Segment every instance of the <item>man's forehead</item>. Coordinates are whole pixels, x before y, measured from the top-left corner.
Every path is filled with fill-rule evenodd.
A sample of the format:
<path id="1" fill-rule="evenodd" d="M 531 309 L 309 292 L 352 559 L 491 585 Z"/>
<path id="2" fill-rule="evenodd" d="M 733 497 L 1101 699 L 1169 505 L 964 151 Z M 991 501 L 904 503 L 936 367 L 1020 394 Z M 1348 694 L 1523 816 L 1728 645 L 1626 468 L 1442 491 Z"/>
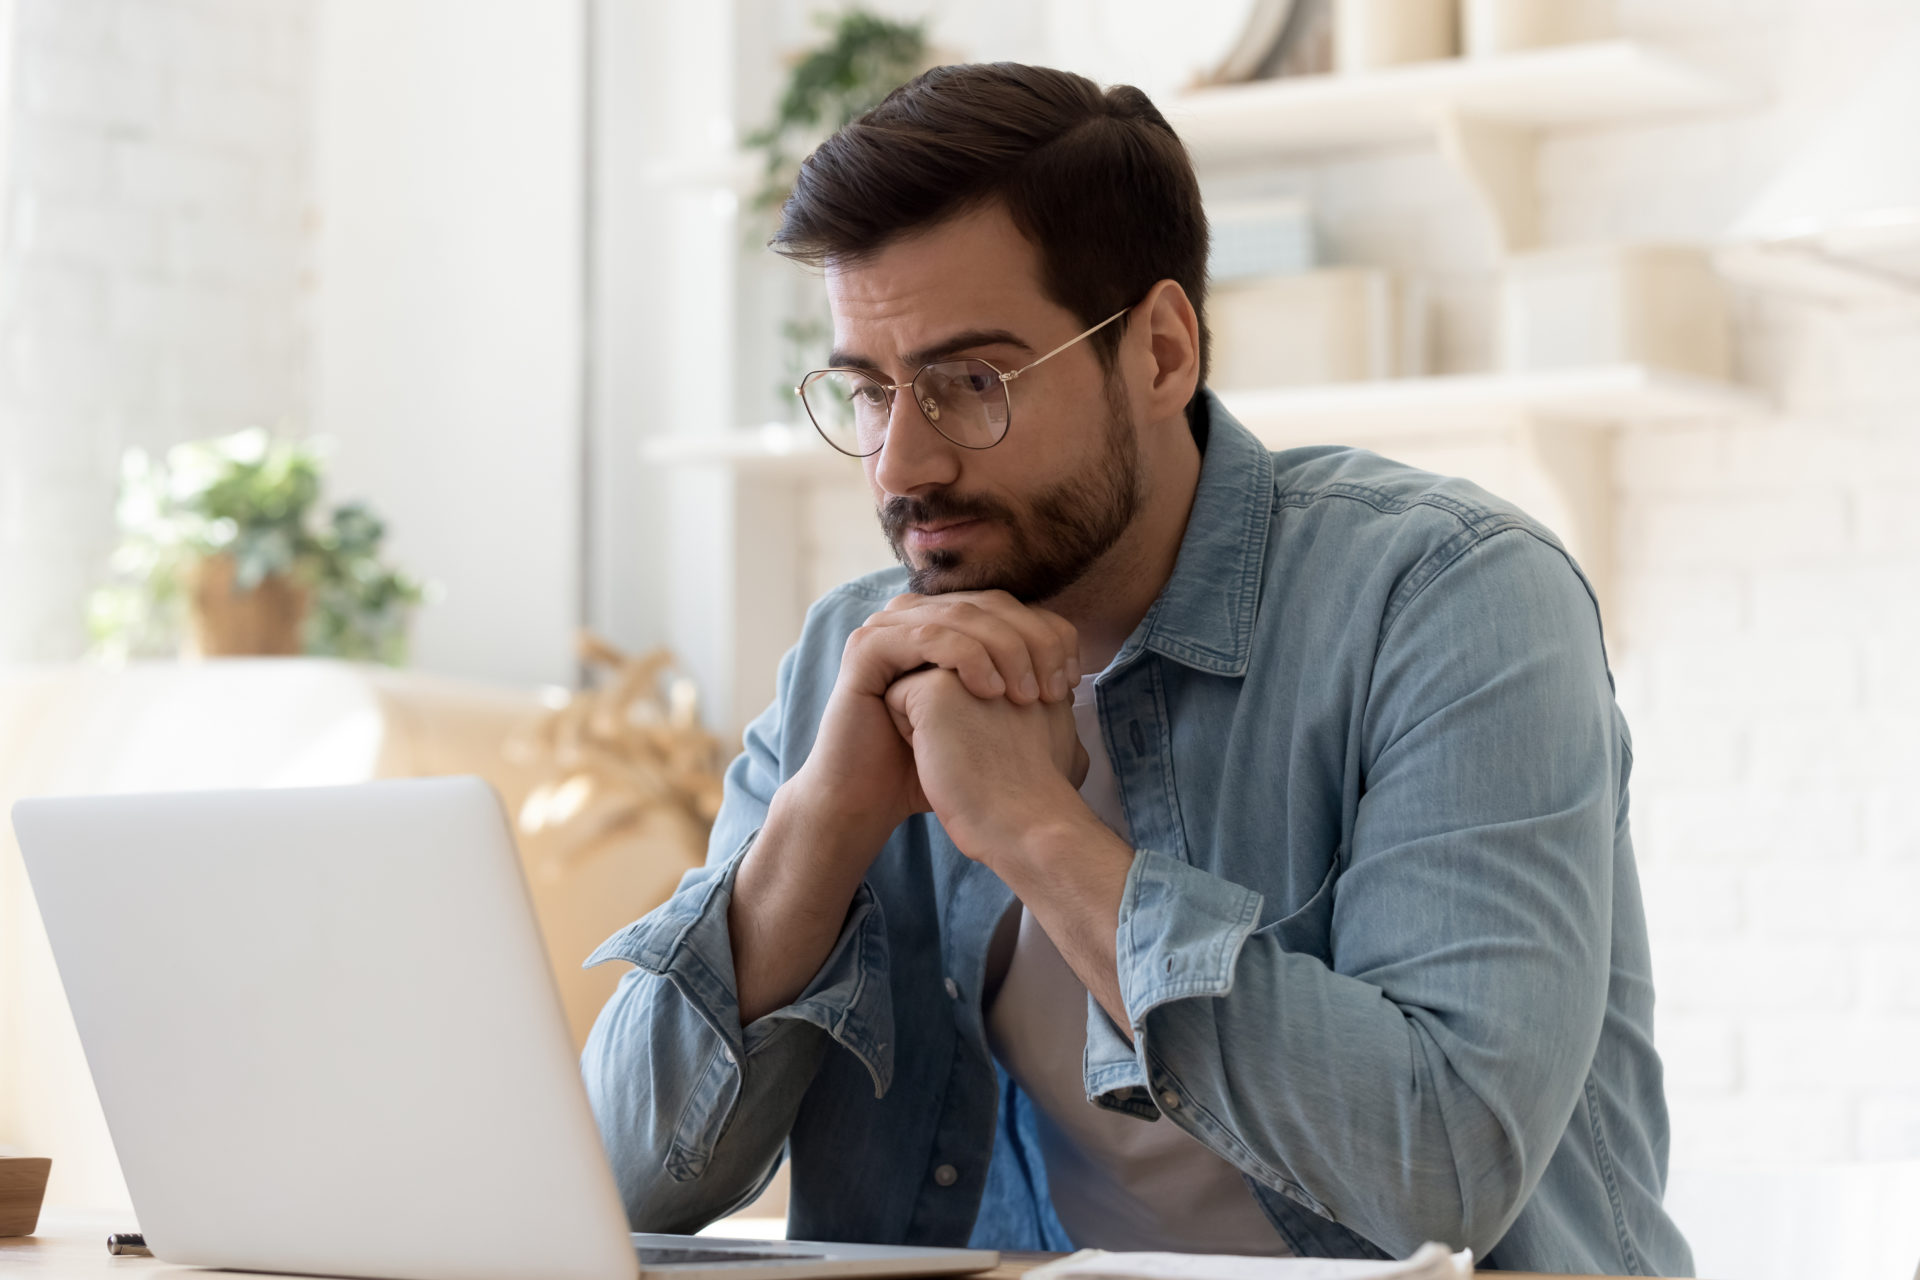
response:
<path id="1" fill-rule="evenodd" d="M 1039 280 L 1039 255 L 998 206 L 956 217 L 889 243 L 871 255 L 827 264 L 826 284 L 834 321 L 835 346 L 843 349 L 882 348 L 864 354 L 883 356 L 915 349 L 958 331 L 987 328 L 1017 330 L 1044 317 L 1053 306 L 1045 297 Z"/>

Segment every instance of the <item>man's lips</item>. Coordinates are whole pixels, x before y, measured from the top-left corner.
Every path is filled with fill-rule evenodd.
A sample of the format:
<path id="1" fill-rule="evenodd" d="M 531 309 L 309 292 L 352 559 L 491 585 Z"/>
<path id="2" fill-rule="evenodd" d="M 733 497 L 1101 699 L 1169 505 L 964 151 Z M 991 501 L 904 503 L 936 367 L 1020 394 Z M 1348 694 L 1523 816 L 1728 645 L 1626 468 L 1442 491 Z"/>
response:
<path id="1" fill-rule="evenodd" d="M 916 548 L 927 549 L 940 548 L 961 540 L 985 525 L 980 518 L 965 518 L 938 520 L 912 526 L 907 531 L 907 541 Z"/>

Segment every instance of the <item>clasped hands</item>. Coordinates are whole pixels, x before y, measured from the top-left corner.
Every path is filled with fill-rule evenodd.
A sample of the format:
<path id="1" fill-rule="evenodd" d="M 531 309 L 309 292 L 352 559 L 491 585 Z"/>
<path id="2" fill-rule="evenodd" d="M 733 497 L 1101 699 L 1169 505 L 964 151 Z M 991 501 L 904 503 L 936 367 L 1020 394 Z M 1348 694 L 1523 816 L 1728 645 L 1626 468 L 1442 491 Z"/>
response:
<path id="1" fill-rule="evenodd" d="M 838 679 L 804 770 L 815 788 L 836 797 L 835 810 L 881 839 L 911 814 L 932 811 L 963 854 L 991 866 L 1016 849 L 1023 835 L 1050 822 L 1092 817 L 1077 793 L 1089 765 L 1074 724 L 1071 693 L 1080 676 L 1077 632 L 1063 617 L 998 591 L 897 596 L 848 637 Z"/>

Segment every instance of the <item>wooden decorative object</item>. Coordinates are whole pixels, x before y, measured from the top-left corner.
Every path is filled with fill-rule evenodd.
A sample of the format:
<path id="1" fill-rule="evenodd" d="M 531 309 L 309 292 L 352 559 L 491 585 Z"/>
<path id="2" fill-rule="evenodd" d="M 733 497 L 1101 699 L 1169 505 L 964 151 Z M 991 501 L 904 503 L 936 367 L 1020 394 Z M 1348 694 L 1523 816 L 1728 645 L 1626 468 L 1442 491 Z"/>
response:
<path id="1" fill-rule="evenodd" d="M 575 696 L 506 748 L 513 763 L 539 765 L 545 777 L 530 792 L 517 819 L 523 835 L 544 837 L 546 872 L 552 876 L 637 832 L 649 817 L 669 817 L 686 832 L 688 865 L 696 865 L 704 851 L 704 837 L 719 809 L 728 751 L 698 722 L 696 693 L 690 681 L 679 677 L 663 684 L 674 660 L 664 648 L 639 656 L 626 655 L 597 636 L 583 631 L 577 641 L 581 658 L 608 675 L 600 684 Z"/>
<path id="2" fill-rule="evenodd" d="M 202 559 L 186 577 L 189 602 L 188 653 L 199 656 L 294 655 L 302 652 L 302 628 L 308 608 L 308 590 L 284 575 L 271 575 L 250 591 L 235 590 L 236 564 L 230 556 L 220 555 Z"/>
<path id="3" fill-rule="evenodd" d="M 30 1236 L 35 1232 L 52 1161 L 44 1157 L 0 1157 L 0 1236 Z"/>

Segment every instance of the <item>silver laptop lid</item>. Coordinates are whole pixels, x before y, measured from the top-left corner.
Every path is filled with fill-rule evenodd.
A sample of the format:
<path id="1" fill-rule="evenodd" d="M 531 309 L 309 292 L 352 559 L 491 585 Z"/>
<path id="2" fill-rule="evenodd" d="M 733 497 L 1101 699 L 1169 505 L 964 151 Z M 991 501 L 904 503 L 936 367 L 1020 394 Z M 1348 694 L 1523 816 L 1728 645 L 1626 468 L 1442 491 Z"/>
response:
<path id="1" fill-rule="evenodd" d="M 628 1280 L 638 1272 L 624 1213 L 594 1125 L 511 835 L 495 793 L 481 779 L 453 778 L 322 788 L 24 800 L 12 810 L 16 834 L 142 1230 L 157 1257 L 205 1266 L 418 1280 Z"/>

